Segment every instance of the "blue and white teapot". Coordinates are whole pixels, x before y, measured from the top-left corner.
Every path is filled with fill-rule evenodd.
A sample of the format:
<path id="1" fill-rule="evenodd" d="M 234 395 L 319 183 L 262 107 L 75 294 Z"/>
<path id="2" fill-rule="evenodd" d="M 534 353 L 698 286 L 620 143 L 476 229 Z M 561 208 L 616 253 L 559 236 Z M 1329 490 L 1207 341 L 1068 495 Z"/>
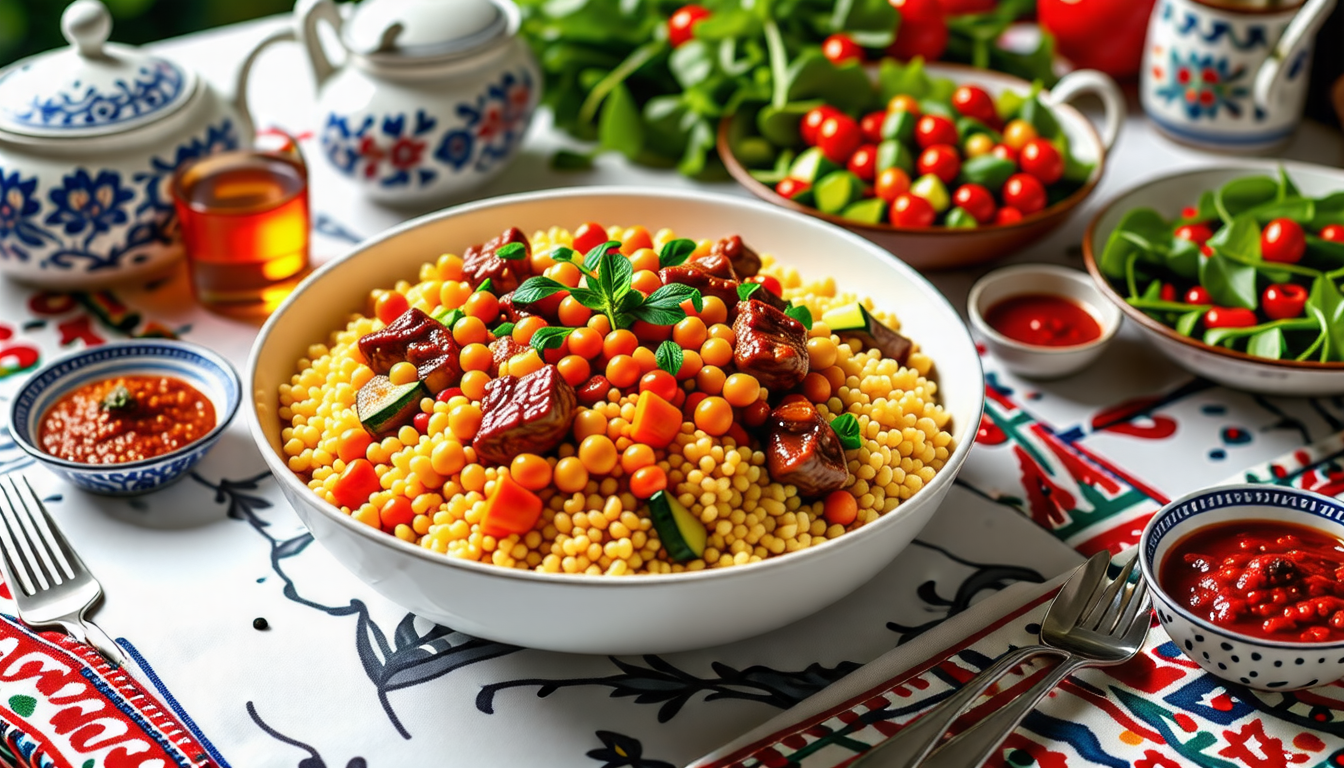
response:
<path id="1" fill-rule="evenodd" d="M 495 177 L 516 155 L 539 99 L 540 72 L 526 44 L 518 37 L 519 10 L 507 0 L 363 0 L 344 18 L 332 0 L 299 0 L 295 12 L 299 38 L 306 48 L 318 86 L 318 130 L 323 155 L 363 196 L 389 204 L 421 205 L 455 198 Z M 333 65 L 317 34 L 320 22 L 330 23 L 346 55 L 342 66 Z"/>
<path id="2" fill-rule="evenodd" d="M 88 288 L 164 273 L 182 253 L 169 182 L 178 164 L 197 156 L 233 148 L 253 138 L 252 120 L 241 98 L 225 97 L 176 63 L 131 47 L 107 42 L 111 29 L 111 16 L 99 0 L 75 0 L 62 15 L 62 30 L 71 46 L 26 58 L 0 71 L 0 272 L 27 283 L 58 289 Z M 250 56 L 238 79 L 245 84 Z M 273 39 L 294 39 L 291 30 Z"/>

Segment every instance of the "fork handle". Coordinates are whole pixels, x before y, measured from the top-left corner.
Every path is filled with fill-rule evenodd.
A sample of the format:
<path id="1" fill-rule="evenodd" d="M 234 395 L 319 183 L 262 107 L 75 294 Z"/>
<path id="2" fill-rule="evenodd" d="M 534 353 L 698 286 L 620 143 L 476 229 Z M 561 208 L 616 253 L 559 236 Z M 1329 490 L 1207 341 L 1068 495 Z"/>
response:
<path id="1" fill-rule="evenodd" d="M 114 667 L 121 668 L 125 663 L 125 658 L 116 643 L 107 636 L 96 624 L 81 617 L 74 620 L 61 620 L 57 622 L 73 640 L 91 646 Z"/>
<path id="2" fill-rule="evenodd" d="M 1065 679 L 1079 669 L 1094 664 L 1091 660 L 1070 655 L 1048 675 L 1025 694 L 992 713 L 966 731 L 959 734 L 934 753 L 922 764 L 921 768 L 978 768 L 988 760 L 1025 717 L 1033 711 L 1040 701 Z"/>
<path id="3" fill-rule="evenodd" d="M 1004 655 L 995 663 L 978 674 L 951 696 L 925 714 L 904 727 L 892 737 L 874 746 L 851 764 L 849 768 L 913 768 L 936 746 L 941 738 L 960 715 L 995 682 L 1014 667 L 1039 654 L 1060 654 L 1056 650 L 1040 645 L 1033 645 L 1017 649 Z"/>

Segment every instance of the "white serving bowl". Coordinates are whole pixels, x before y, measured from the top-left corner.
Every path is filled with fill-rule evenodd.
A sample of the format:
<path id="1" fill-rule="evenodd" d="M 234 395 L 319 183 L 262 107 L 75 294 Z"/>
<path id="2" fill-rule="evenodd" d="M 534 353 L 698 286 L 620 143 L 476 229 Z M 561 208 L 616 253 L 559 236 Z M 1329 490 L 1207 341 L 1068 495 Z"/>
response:
<path id="1" fill-rule="evenodd" d="M 1157 615 L 1170 637 L 1185 654 L 1211 674 L 1255 689 L 1285 691 L 1327 684 L 1344 677 L 1344 641 L 1307 643 L 1264 639 L 1224 628 L 1194 614 L 1185 604 L 1166 593 L 1158 579 L 1166 558 L 1176 544 L 1192 532 L 1210 525 L 1241 521 L 1294 523 L 1333 537 L 1344 539 L 1344 503 L 1314 492 L 1285 487 L 1243 484 L 1205 488 L 1169 503 L 1149 520 L 1138 544 L 1140 567 L 1152 593 Z"/>
<path id="2" fill-rule="evenodd" d="M 1046 264 L 1024 264 L 994 270 L 981 277 L 973 286 L 968 297 L 968 312 L 972 325 L 981 336 L 990 352 L 1011 371 L 1026 378 L 1051 379 L 1067 376 L 1086 368 L 1099 356 L 1121 326 L 1123 316 L 1120 310 L 1105 299 L 1086 273 L 1065 267 Z M 1101 328 L 1101 336 L 1088 343 L 1062 347 L 1051 347 L 1028 344 L 1003 335 L 989 325 L 984 316 L 996 303 L 1012 297 L 1033 294 L 1053 295 L 1073 300 L 1091 314 Z"/>
<path id="3" fill-rule="evenodd" d="M 408 222 L 364 243 L 307 278 L 264 325 L 251 353 L 245 378 L 251 401 L 247 418 L 262 455 L 303 522 L 343 565 L 387 598 L 421 616 L 476 636 L 530 647 L 569 652 L 611 654 L 670 652 L 725 643 L 776 629 L 831 604 L 874 576 L 919 533 L 943 500 L 972 445 L 983 403 L 984 385 L 979 359 L 967 330 L 947 300 L 921 276 L 868 241 L 826 223 L 742 198 L 692 191 L 601 187 L 511 195 L 454 208 Z M 574 227 L 593 218 L 605 223 L 673 228 L 680 236 L 700 238 L 740 234 L 750 246 L 795 266 L 805 275 L 833 275 L 838 286 L 871 295 L 882 307 L 899 313 L 903 330 L 935 360 L 940 400 L 951 414 L 956 447 L 941 472 L 916 495 L 874 523 L 812 548 L 751 565 L 690 573 L 626 577 L 544 574 L 449 558 L 363 525 L 318 497 L 288 468 L 281 447 L 277 389 L 295 373 L 295 365 L 312 343 L 323 342 L 365 304 L 370 289 L 417 277 L 418 266 L 446 251 L 459 252 L 514 225 L 529 233 L 555 225 Z"/>
<path id="4" fill-rule="evenodd" d="M 1230 158 L 1220 160 L 1217 166 L 1168 174 L 1140 183 L 1116 197 L 1092 219 L 1086 231 L 1083 243 L 1086 266 L 1100 290 L 1143 330 L 1146 337 L 1166 356 L 1192 373 L 1234 389 L 1279 396 L 1330 396 L 1344 393 L 1344 363 L 1304 362 L 1258 358 L 1239 351 L 1207 345 L 1198 339 L 1186 337 L 1129 305 L 1100 272 L 1098 262 L 1108 238 L 1126 212 L 1137 207 L 1150 207 L 1169 220 L 1178 215 L 1183 207 L 1195 204 L 1203 191 L 1215 189 L 1238 177 L 1261 174 L 1275 175 L 1281 165 L 1304 195 L 1315 197 L 1344 190 L 1344 171 L 1305 163 Z"/>

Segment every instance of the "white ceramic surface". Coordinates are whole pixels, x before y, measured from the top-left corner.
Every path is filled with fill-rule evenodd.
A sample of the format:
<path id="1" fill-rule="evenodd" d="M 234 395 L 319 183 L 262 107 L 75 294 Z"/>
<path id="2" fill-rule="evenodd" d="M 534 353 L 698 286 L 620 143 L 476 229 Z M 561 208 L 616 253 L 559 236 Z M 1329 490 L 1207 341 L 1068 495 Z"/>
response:
<path id="1" fill-rule="evenodd" d="M 983 276 L 971 289 L 968 299 L 968 313 L 972 324 L 992 354 L 1010 370 L 1025 377 L 1047 379 L 1064 377 L 1084 369 L 1098 357 L 1119 329 L 1123 318 L 1122 312 L 1103 296 L 1085 272 L 1057 265 L 1041 264 L 1022 264 L 995 270 Z M 1023 343 L 999 333 L 986 322 L 984 316 L 994 305 L 1007 298 L 1028 294 L 1049 294 L 1071 299 L 1089 312 L 1101 327 L 1101 335 L 1089 343 L 1066 347 L 1047 347 Z"/>
<path id="2" fill-rule="evenodd" d="M 1172 639 L 1185 654 L 1211 674 L 1257 689 L 1283 691 L 1324 685 L 1344 677 L 1344 642 L 1310 643 L 1268 640 L 1231 631 L 1195 615 L 1180 601 L 1165 593 L 1158 580 L 1163 563 L 1174 545 L 1193 532 L 1209 525 L 1242 521 L 1295 523 L 1315 529 L 1333 537 L 1344 539 L 1344 503 L 1314 492 L 1282 487 L 1246 484 L 1206 488 L 1171 502 L 1151 518 L 1137 544 L 1143 576 L 1150 586 L 1157 615 Z"/>
<path id="3" fill-rule="evenodd" d="M 72 47 L 28 58 L 0 71 L 0 272 L 27 283 L 62 290 L 94 288 L 162 272 L 182 255 L 176 216 L 168 185 L 175 168 L 186 160 L 233 148 L 252 140 L 252 123 L 245 104 L 219 92 L 169 60 L 143 55 L 137 49 L 106 43 L 112 24 L 106 8 L 96 0 L 80 0 L 66 9 L 61 25 Z M 238 93 L 244 93 L 253 52 L 245 61 L 238 80 Z M 11 97 L 31 103 L 36 114 L 26 116 Z M 282 31 L 264 40 L 257 49 L 293 35 Z"/>
<path id="4" fill-rule="evenodd" d="M 318 86 L 319 136 L 323 155 L 358 193 L 383 203 L 409 205 L 454 198 L 494 178 L 515 158 L 540 96 L 541 74 L 527 45 L 518 37 L 519 11 L 510 3 L 472 0 L 455 9 L 454 4 L 401 0 L 365 0 L 346 21 L 331 0 L 301 0 L 295 11 L 299 31 Z M 317 33 L 322 21 L 337 29 L 346 54 L 343 66 L 332 64 Z M 496 24 L 482 17 L 495 10 L 503 22 Z"/>
<path id="5" fill-rule="evenodd" d="M 1219 8 L 1198 0 L 1162 0 L 1153 7 L 1141 71 L 1140 97 L 1145 111 L 1159 129 L 1178 141 L 1227 152 L 1260 152 L 1284 142 L 1300 122 L 1307 93 L 1313 32 L 1333 7 L 1336 0 L 1313 0 L 1284 10 Z"/>
<path id="6" fill-rule="evenodd" d="M 347 568 L 388 598 L 422 616 L 479 637 L 552 650 L 587 653 L 649 653 L 705 647 L 759 634 L 799 619 L 839 599 L 873 576 L 910 542 L 937 510 L 971 447 L 983 403 L 983 378 L 974 345 L 955 311 L 929 282 L 867 241 L 838 228 L 761 203 L 706 192 L 601 187 L 522 194 L 483 201 L 423 217 L 384 233 L 317 271 L 297 289 L 264 326 L 254 346 L 244 379 L 250 395 L 247 417 L 255 439 L 283 491 L 309 529 Z M 515 225 L 529 232 L 557 224 L 573 227 L 598 215 L 605 221 L 673 228 L 681 236 L 699 238 L 739 234 L 757 250 L 774 254 L 806 275 L 831 275 L 839 286 L 862 291 L 901 316 L 902 329 L 935 359 L 940 400 L 951 413 L 956 448 L 942 471 L 916 495 L 873 524 L 810 549 L 753 565 L 693 573 L 624 578 L 537 574 L 447 558 L 360 524 L 318 498 L 287 468 L 279 440 L 277 387 L 288 380 L 309 344 L 320 341 L 363 306 L 370 289 L 416 275 L 419 265 L 447 250 L 459 250 Z"/>
<path id="7" fill-rule="evenodd" d="M 1320 196 L 1344 190 L 1344 171 L 1311 164 L 1244 159 L 1233 159 L 1208 168 L 1183 171 L 1142 182 L 1120 194 L 1093 218 L 1083 239 L 1087 268 L 1103 294 L 1127 314 L 1162 353 L 1192 373 L 1231 388 L 1273 395 L 1300 396 L 1329 396 L 1344 393 L 1344 363 L 1321 363 L 1267 360 L 1229 349 L 1211 347 L 1198 340 L 1184 337 L 1129 305 L 1107 283 L 1095 266 L 1109 235 L 1126 212 L 1135 207 L 1151 207 L 1167 218 L 1177 216 L 1182 208 L 1196 203 L 1201 193 L 1246 175 L 1265 174 L 1274 175 L 1282 165 L 1305 196 Z"/>

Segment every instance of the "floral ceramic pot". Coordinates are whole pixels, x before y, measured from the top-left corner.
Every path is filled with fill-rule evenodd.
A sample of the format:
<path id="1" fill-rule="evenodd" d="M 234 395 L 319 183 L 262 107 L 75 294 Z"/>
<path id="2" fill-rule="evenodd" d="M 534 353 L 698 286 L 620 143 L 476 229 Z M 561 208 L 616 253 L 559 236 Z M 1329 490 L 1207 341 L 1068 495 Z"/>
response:
<path id="1" fill-rule="evenodd" d="M 1143 107 L 1158 129 L 1177 141 L 1217 151 L 1251 153 L 1272 149 L 1288 139 L 1300 121 L 1307 91 L 1312 34 L 1335 4 L 1335 0 L 1309 0 L 1305 3 L 1261 7 L 1252 0 L 1217 5 L 1209 0 L 1160 0 L 1154 7 L 1145 46 L 1140 92 Z"/>
<path id="2" fill-rule="evenodd" d="M 59 289 L 88 288 L 161 272 L 182 255 L 169 181 L 179 163 L 198 156 L 234 148 L 251 137 L 251 121 L 244 106 L 232 102 L 171 61 L 146 54 L 134 48 L 106 43 L 112 25 L 107 10 L 96 0 L 77 0 L 64 13 L 61 26 L 72 47 L 24 59 L 0 72 L 0 272 L 28 283 Z"/>
<path id="3" fill-rule="evenodd" d="M 495 177 L 516 155 L 539 99 L 540 72 L 527 47 L 517 36 L 518 9 L 504 0 L 458 0 L 450 5 L 430 0 L 365 0 L 345 19 L 330 0 L 301 0 L 298 7 L 300 37 L 309 55 L 317 81 L 322 155 L 366 197 L 390 204 L 423 204 L 453 199 Z M 321 21 L 331 23 L 348 55 L 344 67 L 333 67 L 315 33 Z"/>

